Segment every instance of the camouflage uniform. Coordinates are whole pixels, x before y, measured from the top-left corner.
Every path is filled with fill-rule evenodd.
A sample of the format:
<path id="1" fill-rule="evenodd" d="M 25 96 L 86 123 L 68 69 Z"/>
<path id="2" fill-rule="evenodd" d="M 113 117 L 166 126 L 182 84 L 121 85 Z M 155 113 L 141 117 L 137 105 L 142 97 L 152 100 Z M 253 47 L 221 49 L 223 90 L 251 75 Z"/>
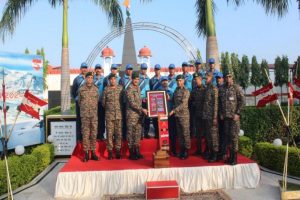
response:
<path id="1" fill-rule="evenodd" d="M 125 121 L 126 117 L 126 91 L 131 84 L 132 81 L 130 76 L 126 74 L 121 78 L 120 82 L 120 86 L 121 85 L 123 86 L 122 97 L 122 104 L 123 102 L 122 111 L 122 118 L 125 120 L 122 120 L 122 137 L 125 141 L 127 133 L 126 120 Z"/>
<path id="2" fill-rule="evenodd" d="M 225 133 L 224 123 L 224 119 L 221 119 L 221 98 L 223 91 L 224 93 L 224 88 L 225 84 L 218 86 L 219 98 L 219 110 L 218 119 L 219 137 L 219 157 L 223 159 L 223 155 L 224 157 L 226 154 L 227 145 L 225 139 L 226 138 Z"/>
<path id="3" fill-rule="evenodd" d="M 176 127 L 177 134 L 179 138 L 181 149 L 190 149 L 190 122 L 189 124 L 190 118 L 188 105 L 190 93 L 188 89 L 184 88 L 180 89 L 182 88 L 177 87 L 174 93 L 173 99 L 174 103 L 174 108 L 173 110 L 175 115 Z"/>
<path id="4" fill-rule="evenodd" d="M 96 147 L 97 128 L 98 124 L 98 104 L 99 96 L 98 89 L 93 83 L 90 87 L 85 84 L 79 89 L 78 102 L 80 109 L 81 119 L 82 125 L 81 123 L 81 128 L 83 136 L 83 145 L 84 151 L 92 150 L 95 151 Z"/>
<path id="5" fill-rule="evenodd" d="M 132 85 L 130 85 L 127 90 L 126 93 L 127 101 L 126 108 L 126 112 L 127 132 L 127 139 L 129 148 L 139 147 L 140 145 L 141 134 L 142 126 L 143 115 L 142 112 L 142 105 L 141 92 L 139 87 L 136 87 Z"/>
<path id="6" fill-rule="evenodd" d="M 105 110 L 107 138 L 107 149 L 108 151 L 112 151 L 113 147 L 113 136 L 115 136 L 115 147 L 116 151 L 121 149 L 121 144 L 122 122 L 122 88 L 123 87 L 119 86 L 114 87 L 108 86 L 104 89 L 102 100 L 102 104 Z"/>
<path id="7" fill-rule="evenodd" d="M 237 152 L 238 150 L 238 136 L 240 128 L 240 121 L 234 121 L 233 119 L 235 114 L 240 115 L 240 113 L 242 109 L 245 104 L 245 98 L 242 90 L 238 85 L 234 84 L 229 86 L 228 85 L 224 86 L 222 93 L 221 91 L 220 102 L 220 113 L 223 115 L 224 119 L 224 123 L 226 139 L 226 144 L 228 144 L 233 151 Z"/>
<path id="8" fill-rule="evenodd" d="M 99 75 L 101 76 L 94 75 L 94 83 L 98 88 L 99 94 L 98 111 L 98 133 L 97 138 L 104 140 L 105 126 L 105 116 L 104 109 L 101 103 L 102 96 L 104 88 L 104 77 L 103 75 Z"/>
<path id="9" fill-rule="evenodd" d="M 204 137 L 203 124 L 202 116 L 203 112 L 203 107 L 205 91 L 205 88 L 202 84 L 200 87 L 196 86 L 192 91 L 191 93 L 190 100 L 191 107 L 195 114 L 193 117 L 195 118 L 196 133 L 197 143 L 197 151 L 201 153 L 202 148 L 201 147 L 201 139 L 203 135 Z"/>
<path id="10" fill-rule="evenodd" d="M 204 121 L 204 130 L 206 133 L 206 144 L 210 153 L 217 153 L 218 151 L 219 146 L 218 141 L 218 126 L 213 124 L 213 120 L 217 120 L 218 112 L 218 89 L 214 86 L 212 84 L 208 84 L 205 90 L 205 93 L 203 107 L 203 114 L 202 118 Z"/>

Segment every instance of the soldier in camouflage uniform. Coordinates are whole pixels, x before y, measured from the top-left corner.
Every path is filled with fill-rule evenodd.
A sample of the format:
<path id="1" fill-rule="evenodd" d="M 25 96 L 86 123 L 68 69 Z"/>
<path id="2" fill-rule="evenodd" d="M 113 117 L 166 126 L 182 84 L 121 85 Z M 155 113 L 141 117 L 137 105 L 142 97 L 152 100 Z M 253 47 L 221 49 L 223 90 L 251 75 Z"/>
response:
<path id="1" fill-rule="evenodd" d="M 230 149 L 230 156 L 228 160 L 228 164 L 235 165 L 237 162 L 238 140 L 238 136 L 240 129 L 240 115 L 241 111 L 245 104 L 245 98 L 242 90 L 239 85 L 234 84 L 232 74 L 228 73 L 225 77 L 226 84 L 221 93 L 220 102 L 220 119 L 224 119 L 224 123 L 226 139 L 226 143 Z"/>
<path id="2" fill-rule="evenodd" d="M 147 115 L 147 110 L 142 108 L 142 104 L 141 93 L 139 85 L 139 74 L 137 73 L 133 73 L 132 78 L 132 83 L 129 87 L 126 92 L 127 101 L 126 110 L 127 132 L 127 138 L 130 154 L 129 159 L 134 160 L 139 159 L 144 157 L 140 154 L 140 143 L 142 126 L 143 114 Z"/>
<path id="3" fill-rule="evenodd" d="M 91 159 L 94 160 L 99 160 L 95 153 L 96 147 L 97 128 L 98 124 L 98 104 L 99 96 L 98 89 L 93 83 L 93 75 L 91 72 L 87 72 L 85 80 L 86 82 L 79 90 L 78 99 L 78 103 L 80 108 L 81 120 L 82 123 L 81 126 L 83 137 L 83 146 L 85 153 L 83 162 L 87 162 L 89 159 L 89 150 L 93 151 L 92 152 Z"/>
<path id="4" fill-rule="evenodd" d="M 213 162 L 217 161 L 217 155 L 219 148 L 218 139 L 218 126 L 217 122 L 218 112 L 218 91 L 217 87 L 213 86 L 213 75 L 212 73 L 208 73 L 206 77 L 206 87 L 204 100 L 203 107 L 203 115 L 202 117 L 204 121 L 204 130 L 206 133 L 206 143 L 207 149 L 209 153 L 208 160 L 209 162 Z"/>
<path id="5" fill-rule="evenodd" d="M 197 149 L 194 155 L 201 155 L 202 153 L 202 149 L 201 140 L 204 135 L 203 126 L 202 113 L 203 115 L 203 106 L 204 100 L 205 88 L 202 84 L 202 78 L 201 74 L 197 73 L 194 73 L 193 78 L 194 78 L 195 86 L 192 91 L 190 97 L 190 103 L 191 107 L 195 114 L 193 117 L 195 118 L 196 133 L 197 143 Z"/>
<path id="6" fill-rule="evenodd" d="M 116 79 L 116 75 L 114 74 L 110 74 L 108 78 L 110 83 L 105 89 L 103 93 L 102 102 L 101 102 L 105 110 L 106 123 L 107 141 L 108 158 L 109 160 L 113 159 L 113 145 L 115 148 L 116 152 L 116 158 L 119 159 L 121 158 L 121 153 L 120 148 L 121 150 L 122 120 L 122 86 L 117 85 Z M 113 144 L 113 137 L 114 135 L 115 142 L 115 146 Z"/>
<path id="7" fill-rule="evenodd" d="M 184 87 L 184 76 L 179 74 L 176 78 L 178 87 L 176 89 L 174 93 L 173 100 L 174 104 L 173 110 L 170 112 L 170 116 L 175 115 L 176 127 L 177 135 L 178 135 L 181 149 L 180 156 L 179 154 L 180 159 L 187 159 L 188 157 L 188 149 L 189 151 L 191 145 L 190 136 L 190 116 L 188 106 L 190 93 L 188 89 Z"/>

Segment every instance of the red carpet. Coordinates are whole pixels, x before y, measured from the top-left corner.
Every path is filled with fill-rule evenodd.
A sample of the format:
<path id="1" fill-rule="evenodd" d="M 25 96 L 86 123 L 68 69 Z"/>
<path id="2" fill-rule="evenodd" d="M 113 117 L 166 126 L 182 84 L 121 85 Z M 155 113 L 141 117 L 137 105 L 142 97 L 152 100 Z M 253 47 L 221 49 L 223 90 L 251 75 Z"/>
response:
<path id="1" fill-rule="evenodd" d="M 98 141 L 97 146 L 96 152 L 100 157 L 100 161 L 93 161 L 89 160 L 86 164 L 82 162 L 83 155 L 82 144 L 78 143 L 69 161 L 64 166 L 61 170 L 61 172 L 91 171 L 104 171 L 115 170 L 138 169 L 146 169 L 153 168 L 153 154 L 157 149 L 158 144 L 156 139 L 145 139 L 141 141 L 141 152 L 144 156 L 144 159 L 134 161 L 128 159 L 128 148 L 127 143 L 123 143 L 123 155 L 121 160 L 114 159 L 112 160 L 107 160 L 106 142 L 102 141 Z M 211 166 L 219 166 L 226 165 L 222 162 L 210 163 L 198 156 L 189 156 L 188 160 L 181 160 L 176 157 L 170 157 L 170 167 L 188 167 Z M 238 164 L 251 163 L 256 163 L 243 155 L 238 155 Z M 195 147 L 195 141 L 192 141 L 192 147 Z M 196 150 L 190 149 L 190 154 Z"/>

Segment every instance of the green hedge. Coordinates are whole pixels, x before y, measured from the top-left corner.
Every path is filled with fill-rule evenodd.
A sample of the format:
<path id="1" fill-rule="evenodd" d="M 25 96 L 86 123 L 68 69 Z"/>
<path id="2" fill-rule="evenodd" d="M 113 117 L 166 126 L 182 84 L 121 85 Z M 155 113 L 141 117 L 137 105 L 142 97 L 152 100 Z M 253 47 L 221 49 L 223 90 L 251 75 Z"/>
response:
<path id="1" fill-rule="evenodd" d="M 251 106 L 246 106 L 241 115 L 241 129 L 245 131 L 245 136 L 251 138 L 254 144 L 258 142 L 272 142 L 276 138 L 281 138 L 285 142 L 286 140 L 284 123 L 278 106 L 269 106 L 262 108 L 258 108 Z M 292 122 L 291 126 L 292 132 L 294 136 L 300 136 L 300 106 L 295 106 L 291 108 L 292 117 L 291 115 Z M 287 113 L 287 107 L 282 107 L 285 114 Z"/>
<path id="2" fill-rule="evenodd" d="M 240 153 L 245 156 L 249 158 L 252 156 L 253 150 L 253 145 L 252 140 L 248 137 L 244 136 L 240 136 L 239 139 L 239 153 Z"/>
<path id="3" fill-rule="evenodd" d="M 8 157 L 8 162 L 9 170 L 11 181 L 12 188 L 13 190 L 23 185 L 28 183 L 41 172 L 53 161 L 54 157 L 54 146 L 51 144 L 45 144 L 38 146 L 32 150 L 31 154 L 25 154 L 21 156 L 13 155 Z M 1 195 L 7 192 L 7 187 L 6 170 L 5 161 L 0 160 L 0 195 Z"/>
<path id="4" fill-rule="evenodd" d="M 277 147 L 270 143 L 264 142 L 260 142 L 262 143 L 257 143 L 255 146 L 255 152 L 256 158 L 259 164 L 262 166 L 275 171 L 282 173 L 283 171 L 284 162 L 286 150 L 286 146 L 283 146 Z M 288 169 L 288 174 L 291 175 L 300 177 L 300 160 L 297 154 L 300 154 L 300 149 L 298 148 L 293 147 L 289 147 Z"/>

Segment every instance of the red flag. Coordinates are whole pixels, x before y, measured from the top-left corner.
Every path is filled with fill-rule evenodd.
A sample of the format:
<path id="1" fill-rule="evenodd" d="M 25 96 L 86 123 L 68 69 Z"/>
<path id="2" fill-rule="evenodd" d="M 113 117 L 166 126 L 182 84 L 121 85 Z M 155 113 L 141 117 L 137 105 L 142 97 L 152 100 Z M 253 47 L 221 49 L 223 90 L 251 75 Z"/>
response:
<path id="1" fill-rule="evenodd" d="M 265 97 L 259 100 L 257 106 L 255 107 L 262 107 L 266 105 L 266 104 L 271 102 L 277 100 L 278 98 L 277 94 L 271 94 L 273 95 L 268 95 Z"/>
<path id="2" fill-rule="evenodd" d="M 298 87 L 300 87 L 300 79 L 295 77 L 294 80 L 295 85 Z"/>
<path id="3" fill-rule="evenodd" d="M 252 93 L 253 96 L 258 96 L 259 95 L 267 92 L 273 88 L 273 84 L 271 83 L 270 83 L 265 86 L 253 92 Z"/>
<path id="4" fill-rule="evenodd" d="M 294 105 L 293 104 L 294 99 L 293 101 L 294 96 L 293 98 L 294 90 L 294 89 L 291 83 L 289 81 L 288 84 L 288 98 L 290 105 Z"/>
<path id="5" fill-rule="evenodd" d="M 47 105 L 47 102 L 44 101 L 40 99 L 32 94 L 27 90 L 26 91 L 24 95 L 24 100 L 19 107 L 19 110 L 24 112 L 30 115 L 35 118 L 39 119 L 39 111 L 40 107 Z"/>
<path id="6" fill-rule="evenodd" d="M 294 98 L 296 98 L 300 100 L 300 91 L 296 91 L 294 90 L 293 94 Z"/>

